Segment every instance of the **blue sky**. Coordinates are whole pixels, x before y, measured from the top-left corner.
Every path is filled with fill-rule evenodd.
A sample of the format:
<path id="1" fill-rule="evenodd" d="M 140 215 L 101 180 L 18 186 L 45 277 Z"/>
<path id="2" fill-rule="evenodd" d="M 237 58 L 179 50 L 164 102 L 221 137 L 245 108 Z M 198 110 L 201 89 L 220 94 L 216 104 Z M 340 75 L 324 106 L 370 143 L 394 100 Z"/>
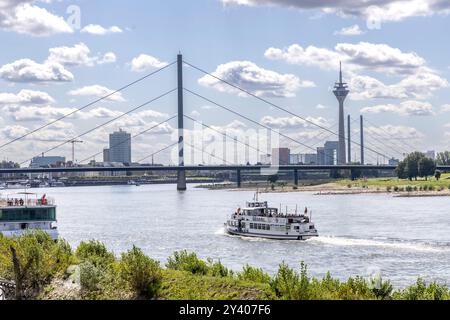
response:
<path id="1" fill-rule="evenodd" d="M 0 57 L 0 142 L 4 143 L 91 101 L 176 59 L 176 55 L 181 49 L 185 60 L 231 81 L 318 124 L 332 128 L 337 120 L 337 103 L 330 89 L 337 77 L 338 61 L 343 61 L 345 78 L 353 94 L 347 99 L 346 112 L 356 119 L 363 113 L 374 125 L 368 125 L 368 136 L 383 140 L 393 136 L 399 139 L 390 141 L 389 148 L 383 147 L 374 139 L 367 141 L 384 154 L 399 157 L 405 148 L 445 150 L 449 148 L 450 126 L 449 61 L 450 45 L 448 38 L 450 5 L 441 0 L 372 0 L 363 5 L 352 5 L 350 0 L 328 1 L 279 0 L 113 1 L 58 1 L 4 0 L 0 2 L 0 36 L 4 48 Z M 48 141 L 69 139 L 139 104 L 175 87 L 175 71 L 173 67 L 123 93 L 110 101 L 93 106 L 77 117 L 71 118 L 0 150 L 1 159 L 23 161 L 58 143 Z M 298 119 L 214 82 L 191 68 L 185 68 L 185 86 L 283 132 L 314 147 L 324 142 L 321 130 Z M 85 143 L 79 147 L 79 160 L 97 152 L 107 145 L 107 133 L 120 127 L 138 133 L 177 112 L 175 95 L 171 95 L 106 128 L 84 137 Z M 208 103 L 186 94 L 186 113 L 220 129 L 229 129 L 233 135 L 255 126 L 219 109 L 208 107 Z M 176 123 L 171 123 L 135 140 L 134 160 L 148 155 L 169 143 Z M 71 23 L 72 13 L 66 11 L 76 5 L 81 14 L 79 28 Z M 69 157 L 69 146 L 51 152 Z M 168 155 L 161 155 L 161 161 L 168 161 Z M 298 152 L 310 152 L 303 147 Z M 358 134 L 355 122 L 355 141 Z"/>

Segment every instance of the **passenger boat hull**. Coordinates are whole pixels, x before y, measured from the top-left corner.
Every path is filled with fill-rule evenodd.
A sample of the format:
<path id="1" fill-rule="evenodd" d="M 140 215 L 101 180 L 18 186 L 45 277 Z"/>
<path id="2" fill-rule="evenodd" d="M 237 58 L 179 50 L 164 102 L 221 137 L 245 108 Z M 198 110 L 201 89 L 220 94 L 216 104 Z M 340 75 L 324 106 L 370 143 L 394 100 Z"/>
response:
<path id="1" fill-rule="evenodd" d="M 296 235 L 294 234 L 288 235 L 260 233 L 241 232 L 236 230 L 233 230 L 229 228 L 226 228 L 227 233 L 231 235 L 246 237 L 258 238 L 276 240 L 298 240 L 296 241 L 307 240 L 315 237 L 319 237 L 317 232 L 305 234 L 300 234 Z"/>
<path id="2" fill-rule="evenodd" d="M 26 230 L 20 230 L 4 231 L 0 231 L 0 234 L 3 234 L 6 238 L 18 237 L 22 235 L 30 232 L 34 230 L 28 229 L 24 229 Z M 59 236 L 59 234 L 57 230 L 41 230 L 46 233 L 54 240 L 58 240 Z"/>

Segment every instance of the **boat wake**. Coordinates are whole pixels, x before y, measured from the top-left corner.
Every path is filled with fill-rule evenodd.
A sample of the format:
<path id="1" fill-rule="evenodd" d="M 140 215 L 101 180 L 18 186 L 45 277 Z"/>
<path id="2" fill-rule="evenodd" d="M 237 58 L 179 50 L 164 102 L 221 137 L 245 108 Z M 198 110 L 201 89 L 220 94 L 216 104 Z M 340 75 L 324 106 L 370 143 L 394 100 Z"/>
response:
<path id="1" fill-rule="evenodd" d="M 406 240 L 387 238 L 378 238 L 368 239 L 345 237 L 323 236 L 306 240 L 310 243 L 316 243 L 328 245 L 341 246 L 366 247 L 378 247 L 390 249 L 395 249 L 425 252 L 441 252 L 450 251 L 450 244 L 446 243 L 441 243 L 429 241 L 422 241 Z"/>

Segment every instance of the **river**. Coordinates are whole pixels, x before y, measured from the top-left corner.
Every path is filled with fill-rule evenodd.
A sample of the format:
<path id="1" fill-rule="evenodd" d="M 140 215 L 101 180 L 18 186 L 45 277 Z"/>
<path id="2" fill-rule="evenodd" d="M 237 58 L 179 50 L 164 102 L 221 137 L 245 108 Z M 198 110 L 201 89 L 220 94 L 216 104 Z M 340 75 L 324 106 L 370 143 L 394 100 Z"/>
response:
<path id="1" fill-rule="evenodd" d="M 43 189 L 38 190 L 56 199 L 58 204 L 58 223 L 60 235 L 75 246 L 81 241 L 93 239 L 102 241 L 118 255 L 134 245 L 143 249 L 147 254 L 163 263 L 174 251 L 185 249 L 196 252 L 201 258 L 219 259 L 228 267 L 238 271 L 246 263 L 260 267 L 272 274 L 283 260 L 296 269 L 302 260 L 307 264 L 311 275 L 321 277 L 329 270 L 333 276 L 343 279 L 354 275 L 368 276 L 375 273 L 380 273 L 397 287 L 403 287 L 414 282 L 420 276 L 427 280 L 435 280 L 445 284 L 450 282 L 450 220 L 449 197 L 425 198 L 395 198 L 388 194 L 344 195 L 315 195 L 311 193 L 274 193 L 261 195 L 260 200 L 266 200 L 273 206 L 308 207 L 312 212 L 312 216 L 321 237 L 302 242 L 280 241 L 235 237 L 224 234 L 222 226 L 231 212 L 253 198 L 253 192 L 224 190 L 214 191 L 189 186 L 188 192 L 178 193 L 173 185 L 149 185 L 144 186 L 121 186 Z"/>

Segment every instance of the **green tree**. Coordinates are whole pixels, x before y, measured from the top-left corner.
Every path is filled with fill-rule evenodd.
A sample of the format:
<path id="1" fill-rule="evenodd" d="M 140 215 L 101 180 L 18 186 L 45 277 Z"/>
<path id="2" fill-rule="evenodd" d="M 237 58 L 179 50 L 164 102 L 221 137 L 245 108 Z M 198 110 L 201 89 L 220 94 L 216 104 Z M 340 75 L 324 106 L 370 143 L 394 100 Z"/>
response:
<path id="1" fill-rule="evenodd" d="M 396 173 L 400 179 L 417 179 L 417 177 L 426 177 L 434 174 L 436 167 L 435 162 L 431 159 L 426 157 L 424 153 L 418 152 L 413 152 L 407 156 L 404 160 L 400 162 L 396 169 Z"/>
<path id="2" fill-rule="evenodd" d="M 437 164 L 440 165 L 450 165 L 450 151 L 444 151 L 446 152 L 442 152 L 438 153 L 437 158 Z"/>

